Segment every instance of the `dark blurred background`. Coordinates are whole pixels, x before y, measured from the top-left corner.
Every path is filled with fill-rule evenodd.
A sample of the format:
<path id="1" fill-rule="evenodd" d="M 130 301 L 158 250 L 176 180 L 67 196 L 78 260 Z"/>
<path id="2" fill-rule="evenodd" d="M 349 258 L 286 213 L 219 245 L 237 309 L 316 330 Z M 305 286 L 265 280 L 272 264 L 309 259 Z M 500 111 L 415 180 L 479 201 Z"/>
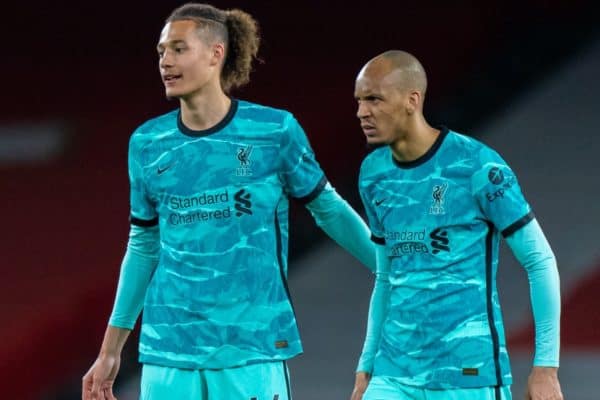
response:
<path id="1" fill-rule="evenodd" d="M 371 1 L 350 5 L 346 2 L 213 1 L 219 8 L 242 8 L 259 20 L 263 39 L 259 57 L 249 85 L 233 94 L 237 97 L 292 111 L 304 127 L 323 168 L 340 193 L 361 211 L 356 185 L 358 168 L 367 150 L 355 115 L 354 80 L 362 64 L 387 49 L 404 49 L 421 59 L 430 81 L 425 110 L 429 123 L 444 125 L 491 143 L 497 143 L 519 174 L 535 183 L 552 176 L 552 166 L 565 173 L 564 185 L 583 175 L 588 179 L 561 191 L 554 184 L 534 186 L 528 194 L 543 211 L 559 261 L 567 260 L 568 268 L 563 269 L 563 349 L 585 354 L 600 354 L 600 303 L 592 290 L 600 281 L 598 242 L 582 247 L 582 237 L 592 240 L 599 218 L 596 199 L 599 171 L 593 157 L 600 149 L 595 133 L 600 101 L 597 94 L 598 72 L 571 74 L 568 87 L 553 93 L 553 83 L 566 82 L 561 76 L 577 69 L 579 61 L 598 60 L 598 16 L 591 1 L 558 1 L 526 0 L 503 2 L 419 2 Z M 147 119 L 179 106 L 166 100 L 159 76 L 155 46 L 165 18 L 182 1 L 39 2 L 6 3 L 2 8 L 0 75 L 4 80 L 0 102 L 0 202 L 3 223 L 0 289 L 0 374 L 4 399 L 77 399 L 80 379 L 96 357 L 110 311 L 128 231 L 127 141 L 133 129 Z M 330 254 L 327 242 L 304 208 L 292 207 L 290 279 L 308 354 L 291 369 L 296 399 L 333 398 L 351 390 L 353 370 L 364 328 L 371 278 L 360 266 L 344 257 L 329 271 L 313 268 Z M 342 359 L 319 361 L 319 351 L 309 354 L 314 342 L 343 341 L 339 335 L 354 338 L 338 350 L 344 361 L 344 375 L 333 383 L 342 387 L 328 396 L 310 394 L 304 387 L 331 386 L 332 378 L 315 383 L 315 373 Z M 526 293 L 515 307 L 515 323 L 508 326 L 513 348 L 531 348 L 531 328 Z M 138 370 L 135 333 L 127 346 L 119 383 L 125 399 L 133 398 Z M 519 130 L 511 116 L 523 114 L 521 121 L 528 121 L 528 104 L 536 109 L 536 128 Z M 316 293 L 332 293 L 332 286 L 340 293 L 353 293 L 346 303 L 323 297 L 321 304 L 310 304 Z M 324 327 L 312 317 L 326 308 L 330 313 L 322 317 L 331 324 L 340 318 L 336 331 Z M 578 230 L 566 231 L 561 216 L 575 208 L 586 214 L 567 219 Z M 352 269 L 355 279 L 341 278 L 330 271 L 344 272 Z M 570 199 L 561 204 L 553 201 L 559 193 Z M 550 158 L 551 150 L 571 158 Z M 510 294 L 512 275 L 503 280 Z M 597 398 L 582 392 L 573 399 Z M 585 360 L 596 372 L 600 362 Z M 584 159 L 586 172 L 573 166 Z"/>

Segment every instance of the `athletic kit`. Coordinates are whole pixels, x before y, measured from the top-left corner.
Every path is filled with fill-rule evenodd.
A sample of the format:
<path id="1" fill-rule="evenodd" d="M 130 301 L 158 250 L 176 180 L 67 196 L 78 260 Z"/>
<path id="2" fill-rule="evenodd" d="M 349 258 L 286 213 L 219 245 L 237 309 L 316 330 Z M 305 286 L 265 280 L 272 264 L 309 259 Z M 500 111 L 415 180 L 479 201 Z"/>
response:
<path id="1" fill-rule="evenodd" d="M 496 282 L 500 236 L 508 238 L 527 227 L 534 237 L 541 232 L 530 207 L 522 193 L 514 173 L 497 153 L 478 141 L 443 128 L 434 144 L 422 157 L 410 162 L 400 162 L 394 159 L 389 146 L 378 148 L 368 155 L 361 167 L 359 189 L 367 214 L 373 239 L 380 247 L 379 273 L 370 312 L 369 330 L 358 370 L 372 373 L 374 377 L 365 399 L 375 399 L 376 387 L 385 388 L 385 383 L 413 388 L 420 391 L 494 387 L 498 397 L 512 382 Z M 546 331 L 546 352 L 535 355 L 543 365 L 558 365 L 558 343 L 547 346 L 556 331 Z M 538 305 L 539 316 L 554 312 Z"/>

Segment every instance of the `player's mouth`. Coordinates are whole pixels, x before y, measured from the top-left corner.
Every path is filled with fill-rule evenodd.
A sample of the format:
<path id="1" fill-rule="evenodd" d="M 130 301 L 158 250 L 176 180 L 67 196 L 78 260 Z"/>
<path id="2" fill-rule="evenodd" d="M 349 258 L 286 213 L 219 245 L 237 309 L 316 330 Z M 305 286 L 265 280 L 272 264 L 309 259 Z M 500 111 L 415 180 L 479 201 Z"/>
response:
<path id="1" fill-rule="evenodd" d="M 167 75 L 163 75 L 163 81 L 166 86 L 172 86 L 174 85 L 181 79 L 182 75 L 168 74 Z"/>
<path id="2" fill-rule="evenodd" d="M 363 133 L 367 136 L 372 136 L 376 134 L 377 132 L 377 131 L 374 125 L 368 124 L 361 124 L 361 129 L 362 127 Z"/>

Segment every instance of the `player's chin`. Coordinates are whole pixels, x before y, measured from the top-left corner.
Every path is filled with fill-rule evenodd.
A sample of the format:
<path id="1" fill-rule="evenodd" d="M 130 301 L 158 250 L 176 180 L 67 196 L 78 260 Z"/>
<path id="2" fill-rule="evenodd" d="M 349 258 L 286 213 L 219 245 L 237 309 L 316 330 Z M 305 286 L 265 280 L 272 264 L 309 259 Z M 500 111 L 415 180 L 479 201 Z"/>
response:
<path id="1" fill-rule="evenodd" d="M 181 98 L 185 96 L 187 93 L 184 89 L 175 87 L 171 87 L 167 86 L 165 88 L 165 96 L 169 99 Z"/>
<path id="2" fill-rule="evenodd" d="M 180 98 L 183 95 L 176 90 L 168 89 L 168 87 L 165 91 L 165 95 L 167 99 L 171 100 L 172 99 Z"/>
<path id="3" fill-rule="evenodd" d="M 385 143 L 384 139 L 378 136 L 374 135 L 367 135 L 366 137 L 367 145 L 371 145 L 375 146 L 385 144 Z"/>
<path id="4" fill-rule="evenodd" d="M 382 138 L 374 136 L 367 136 L 366 139 L 366 146 L 368 149 L 372 149 L 387 145 L 388 143 Z"/>

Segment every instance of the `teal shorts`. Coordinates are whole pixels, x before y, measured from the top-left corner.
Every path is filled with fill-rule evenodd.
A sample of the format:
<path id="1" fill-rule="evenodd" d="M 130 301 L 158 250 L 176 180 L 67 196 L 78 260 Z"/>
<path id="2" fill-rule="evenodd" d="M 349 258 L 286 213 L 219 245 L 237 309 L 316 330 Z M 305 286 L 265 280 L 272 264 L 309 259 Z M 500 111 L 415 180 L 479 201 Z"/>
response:
<path id="1" fill-rule="evenodd" d="M 143 364 L 141 383 L 141 393 L 140 400 L 292 400 L 289 382 L 289 373 L 285 361 L 262 363 L 233 368 L 217 370 L 187 370 L 148 364 Z"/>
<path id="2" fill-rule="evenodd" d="M 362 400 L 511 400 L 512 398 L 509 386 L 473 388 L 436 390 L 426 389 L 402 384 L 392 378 L 381 376 L 374 376 L 370 381 Z"/>

